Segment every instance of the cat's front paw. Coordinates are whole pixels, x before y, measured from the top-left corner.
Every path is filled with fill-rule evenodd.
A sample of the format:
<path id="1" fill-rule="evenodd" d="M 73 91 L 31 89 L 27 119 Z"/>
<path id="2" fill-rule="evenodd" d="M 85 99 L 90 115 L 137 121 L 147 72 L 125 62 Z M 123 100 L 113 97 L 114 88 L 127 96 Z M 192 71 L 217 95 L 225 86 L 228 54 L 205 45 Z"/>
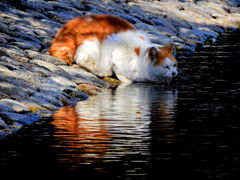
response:
<path id="1" fill-rule="evenodd" d="M 99 71 L 101 70 L 97 71 L 94 71 L 93 73 L 100 78 L 102 78 L 110 75 L 106 72 L 104 71 Z"/>

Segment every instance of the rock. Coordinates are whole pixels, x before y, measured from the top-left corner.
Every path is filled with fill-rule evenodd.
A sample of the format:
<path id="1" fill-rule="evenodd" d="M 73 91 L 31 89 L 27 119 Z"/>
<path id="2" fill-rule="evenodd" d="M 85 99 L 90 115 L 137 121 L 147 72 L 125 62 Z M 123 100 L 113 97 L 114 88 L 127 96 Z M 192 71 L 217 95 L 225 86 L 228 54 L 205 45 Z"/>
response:
<path id="1" fill-rule="evenodd" d="M 14 67 L 11 67 L 12 65 L 7 66 L 8 67 L 0 65 L 0 74 L 3 79 L 1 80 L 6 82 L 0 82 L 1 85 L 0 90 L 6 94 L 12 93 L 13 91 L 17 93 L 12 95 L 22 95 L 26 96 L 32 93 L 35 89 L 34 90 L 35 78 L 31 75 L 32 74 L 25 71 L 23 71 L 19 69 L 14 69 Z M 11 68 L 15 71 L 12 71 L 8 69 L 9 68 Z M 14 87 L 17 87 L 14 89 L 10 89 Z"/>
<path id="2" fill-rule="evenodd" d="M 15 69 L 20 69 L 17 67 L 26 67 L 22 64 L 26 62 L 27 61 L 23 62 L 17 61 L 9 57 L 5 56 L 0 56 L 0 63 L 5 66 L 9 68 L 14 70 Z"/>
<path id="3" fill-rule="evenodd" d="M 35 60 L 33 61 L 32 62 L 38 65 L 40 66 L 38 67 L 43 67 L 48 70 L 54 73 L 61 73 L 63 70 L 55 65 L 55 64 L 40 60 Z"/>
<path id="4" fill-rule="evenodd" d="M 40 12 L 53 10 L 53 7 L 51 6 L 52 5 L 42 0 L 34 1 L 36 0 L 21 0 L 20 2 L 22 6 L 25 6 L 32 9 L 36 10 Z"/>
<path id="5" fill-rule="evenodd" d="M 56 58 L 49 55 L 44 54 L 40 54 L 39 52 L 31 50 L 27 50 L 24 52 L 26 52 L 29 58 L 33 59 L 40 60 L 56 65 L 67 65 L 67 63 Z"/>
<path id="6" fill-rule="evenodd" d="M 88 99 L 89 96 L 85 94 L 83 92 L 77 91 L 81 89 L 75 88 L 77 89 L 75 89 L 69 87 L 63 90 L 63 91 L 68 94 L 73 98 L 78 98 L 80 100 L 84 100 Z"/>
<path id="7" fill-rule="evenodd" d="M 4 33 L 1 33 L 0 31 L 0 36 L 1 42 L 0 40 L 1 43 L 5 43 L 9 41 L 11 38 L 12 37 Z"/>
<path id="8" fill-rule="evenodd" d="M 3 119 L 4 119 L 7 124 L 11 125 L 15 122 L 16 122 L 20 123 L 24 125 L 29 125 L 38 120 L 42 117 L 41 116 L 33 113 L 20 114 L 12 112 L 1 112 L 0 114 Z"/>
<path id="9" fill-rule="evenodd" d="M 85 95 L 86 94 L 90 96 L 93 96 L 99 94 L 97 93 L 102 91 L 101 90 L 99 87 L 87 84 L 80 84 L 79 86 L 81 93 L 82 91 Z"/>
<path id="10" fill-rule="evenodd" d="M 8 126 L 2 118 L 0 116 L 0 130 L 3 129 L 7 129 L 8 127 Z M 0 138 L 1 136 L 1 130 L 0 132 Z"/>
<path id="11" fill-rule="evenodd" d="M 66 7 L 73 7 L 74 9 L 81 10 L 81 11 L 85 10 L 84 4 L 83 6 L 84 1 L 80 1 L 82 2 L 80 4 L 79 1 L 71 1 L 59 0 L 58 3 L 59 1 L 58 5 L 59 4 Z M 92 2 L 90 1 L 88 2 L 86 3 L 88 3 Z"/>
<path id="12" fill-rule="evenodd" d="M 56 22 L 52 21 L 46 16 L 42 14 L 40 15 L 44 17 L 42 17 L 36 18 L 38 19 L 32 18 L 25 18 L 25 19 L 30 25 L 34 27 L 33 30 L 37 35 L 47 35 L 49 37 L 54 38 L 55 34 L 56 34 L 58 29 L 61 28 L 62 25 Z M 37 14 L 35 13 L 34 13 L 33 16 Z"/>
<path id="13" fill-rule="evenodd" d="M 1 99 L 0 102 L 0 104 L 6 105 L 12 108 L 15 112 L 19 113 L 23 113 L 31 111 L 25 106 L 25 105 L 17 101 L 9 99 Z"/>
<path id="14" fill-rule="evenodd" d="M 14 84 L 6 82 L 1 82 L 0 80 L 0 92 L 4 93 L 5 94 L 9 97 L 16 99 L 24 99 L 28 97 L 29 97 L 29 92 L 24 89 L 24 88 L 16 86 Z"/>
<path id="15" fill-rule="evenodd" d="M 60 74 L 62 76 L 72 81 L 77 84 L 81 84 L 88 83 L 97 84 L 99 86 L 103 87 L 109 86 L 103 81 L 102 81 L 99 79 L 93 74 L 88 72 L 76 65 L 77 66 L 57 66 L 64 70 L 64 72 Z"/>
<path id="16" fill-rule="evenodd" d="M 51 19 L 53 19 L 53 20 L 58 22 L 62 24 L 65 24 L 66 22 L 79 16 L 79 14 L 77 14 L 70 12 L 62 10 L 60 11 L 46 11 L 45 14 L 47 16 Z"/>
<path id="17" fill-rule="evenodd" d="M 53 41 L 53 39 L 46 35 L 41 35 L 45 33 L 41 33 L 40 37 L 39 35 L 38 38 L 39 39 L 40 39 L 45 47 L 48 49 L 51 45 Z"/>
<path id="18" fill-rule="evenodd" d="M 49 115 L 50 111 L 42 106 L 41 106 L 38 104 L 37 103 L 25 100 L 21 100 L 20 102 L 26 106 L 31 112 L 39 114 L 46 113 L 48 113 Z"/>
<path id="19" fill-rule="evenodd" d="M 9 105 L 0 103 L 0 112 L 14 112 L 14 109 L 11 107 Z"/>
<path id="20" fill-rule="evenodd" d="M 55 75 L 56 76 L 49 77 L 48 79 L 48 83 L 53 83 L 57 85 L 57 86 L 70 87 L 77 87 L 77 84 L 72 81 L 71 81 L 68 79 L 64 77 Z"/>
<path id="21" fill-rule="evenodd" d="M 193 46 L 187 45 L 179 42 L 175 42 L 174 44 L 176 48 L 177 52 L 177 54 L 181 54 L 179 55 L 183 54 L 187 55 L 195 51 L 196 45 L 195 47 Z"/>
<path id="22" fill-rule="evenodd" d="M 215 42 L 216 39 L 219 35 L 219 33 L 217 33 L 207 27 L 197 27 L 197 28 L 201 33 L 202 35 L 206 37 L 206 41 L 213 42 Z"/>
<path id="23" fill-rule="evenodd" d="M 191 43 L 194 44 L 202 44 L 204 43 L 206 39 L 201 32 L 196 29 L 189 29 L 181 27 L 179 28 L 178 37 L 179 37 L 186 41 Z"/>
<path id="24" fill-rule="evenodd" d="M 54 74 L 54 73 L 44 67 L 35 66 L 31 68 L 32 71 L 38 73 L 42 74 L 39 76 L 46 77 L 53 76 Z"/>
<path id="25" fill-rule="evenodd" d="M 44 100 L 52 104 L 57 107 L 59 107 L 63 105 L 63 103 L 55 97 L 54 98 L 53 93 L 45 93 L 47 92 L 51 92 L 49 91 L 40 92 L 42 91 L 38 92 L 35 92 L 31 97 L 31 98 L 40 99 Z"/>
<path id="26" fill-rule="evenodd" d="M 37 42 L 25 40 L 20 38 L 11 38 L 15 40 L 16 41 L 9 44 L 19 47 L 21 49 L 26 50 L 24 49 L 29 49 L 37 51 L 39 51 L 41 48 L 42 47 L 41 44 L 37 43 Z"/>
<path id="27" fill-rule="evenodd" d="M 223 17 L 217 17 L 215 20 L 214 19 L 215 23 L 222 26 L 227 29 L 237 29 L 239 26 L 239 24 L 227 18 Z"/>
<path id="28" fill-rule="evenodd" d="M 28 60 L 26 55 L 27 55 L 23 50 L 17 49 L 17 48 L 13 46 L 8 45 L 4 47 L 2 45 L 0 48 L 0 55 L 12 57 L 10 58 L 15 59 L 19 61 L 26 61 Z"/>
<path id="29" fill-rule="evenodd" d="M 48 110 L 53 111 L 58 109 L 59 107 L 53 104 L 46 100 L 47 98 L 43 96 L 45 95 L 39 94 L 39 95 L 33 96 L 30 97 L 26 99 L 27 101 L 36 103 L 37 104 L 47 109 Z"/>

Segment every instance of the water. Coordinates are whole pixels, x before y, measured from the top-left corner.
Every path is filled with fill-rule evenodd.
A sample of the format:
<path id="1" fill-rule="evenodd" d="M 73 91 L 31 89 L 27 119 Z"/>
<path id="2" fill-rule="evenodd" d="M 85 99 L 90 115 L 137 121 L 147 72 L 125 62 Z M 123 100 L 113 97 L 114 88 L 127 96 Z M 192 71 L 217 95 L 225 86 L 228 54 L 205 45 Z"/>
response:
<path id="1" fill-rule="evenodd" d="M 11 178 L 37 179 L 99 179 L 171 179 L 176 178 L 195 179 L 239 179 L 240 155 L 240 121 L 239 117 L 240 109 L 240 77 L 239 73 L 240 61 L 240 31 L 221 37 L 213 46 L 200 48 L 198 52 L 186 57 L 179 58 L 179 67 L 183 80 L 178 80 L 169 87 L 165 84 L 161 85 L 155 84 L 135 84 L 125 87 L 121 86 L 114 89 L 107 89 L 97 96 L 93 97 L 86 101 L 80 102 L 74 107 L 63 107 L 56 112 L 52 119 L 43 120 L 37 123 L 30 128 L 26 128 L 19 133 L 0 142 L 0 170 L 2 177 Z"/>

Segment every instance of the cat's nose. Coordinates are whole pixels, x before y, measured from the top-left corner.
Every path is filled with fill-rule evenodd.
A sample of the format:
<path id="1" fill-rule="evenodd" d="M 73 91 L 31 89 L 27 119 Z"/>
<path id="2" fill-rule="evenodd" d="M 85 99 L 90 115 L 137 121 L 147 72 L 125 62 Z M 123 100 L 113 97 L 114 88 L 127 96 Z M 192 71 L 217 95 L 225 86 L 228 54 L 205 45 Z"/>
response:
<path id="1" fill-rule="evenodd" d="M 176 72 L 172 72 L 172 76 L 175 77 L 176 76 Z"/>

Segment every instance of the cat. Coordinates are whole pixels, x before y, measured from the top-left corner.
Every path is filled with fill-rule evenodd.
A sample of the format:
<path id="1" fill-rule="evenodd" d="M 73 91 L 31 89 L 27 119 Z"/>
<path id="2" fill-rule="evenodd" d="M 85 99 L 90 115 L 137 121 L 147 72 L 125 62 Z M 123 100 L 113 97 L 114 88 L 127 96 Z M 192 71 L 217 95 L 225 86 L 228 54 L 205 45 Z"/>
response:
<path id="1" fill-rule="evenodd" d="M 171 44 L 161 47 L 154 44 L 150 41 L 146 33 L 136 29 L 133 25 L 121 18 L 111 15 L 102 14 L 100 15 L 88 15 L 76 18 L 67 22 L 58 32 L 49 50 L 50 55 L 66 62 L 70 65 L 75 63 L 100 77 L 106 76 L 110 76 L 114 73 L 120 81 L 128 83 L 135 81 L 139 82 L 150 81 L 170 81 L 178 74 L 177 67 L 177 61 L 172 54 L 174 46 L 175 45 Z"/>

